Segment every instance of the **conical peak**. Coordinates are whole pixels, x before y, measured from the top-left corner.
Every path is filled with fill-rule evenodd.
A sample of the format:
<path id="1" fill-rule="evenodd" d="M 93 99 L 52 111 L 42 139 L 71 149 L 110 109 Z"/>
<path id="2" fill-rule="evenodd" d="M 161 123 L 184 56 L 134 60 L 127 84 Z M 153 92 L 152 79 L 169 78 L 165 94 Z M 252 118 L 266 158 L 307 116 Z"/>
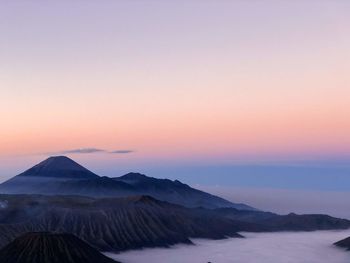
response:
<path id="1" fill-rule="evenodd" d="M 26 176 L 49 177 L 75 178 L 79 179 L 90 178 L 98 177 L 98 176 L 66 156 L 52 156 L 29 169 L 19 176 Z"/>
<path id="2" fill-rule="evenodd" d="M 41 162 L 37 165 L 35 166 L 49 169 L 54 169 L 52 168 L 61 169 L 72 169 L 77 170 L 86 169 L 71 159 L 65 156 L 52 156 Z"/>
<path id="3" fill-rule="evenodd" d="M 0 251 L 0 262 L 29 263 L 33 262 L 40 263 L 68 262 L 71 263 L 93 263 L 97 262 L 102 263 L 117 263 L 117 262 L 105 256 L 79 238 L 71 234 L 63 234 L 43 232 L 35 232 L 31 233 L 28 233 L 18 237 L 6 246 Z"/>

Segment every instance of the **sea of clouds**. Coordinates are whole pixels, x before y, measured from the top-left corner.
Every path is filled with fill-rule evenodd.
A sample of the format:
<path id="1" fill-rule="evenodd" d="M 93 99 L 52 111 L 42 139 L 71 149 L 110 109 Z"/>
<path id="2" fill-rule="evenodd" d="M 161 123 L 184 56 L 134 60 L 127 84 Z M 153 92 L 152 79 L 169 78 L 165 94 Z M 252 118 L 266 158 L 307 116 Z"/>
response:
<path id="1" fill-rule="evenodd" d="M 326 231 L 304 232 L 257 233 L 242 233 L 247 237 L 244 239 L 233 238 L 222 240 L 207 240 L 199 239 L 193 240 L 196 245 L 178 245 L 168 249 L 164 248 L 138 250 L 125 252 L 120 254 L 106 254 L 109 256 L 125 263 L 139 263 L 143 262 L 162 263 L 205 263 L 209 262 L 216 263 L 298 263 L 350 263 L 350 252 L 336 247 L 331 244 L 346 237 L 350 236 L 350 230 L 345 231 Z"/>

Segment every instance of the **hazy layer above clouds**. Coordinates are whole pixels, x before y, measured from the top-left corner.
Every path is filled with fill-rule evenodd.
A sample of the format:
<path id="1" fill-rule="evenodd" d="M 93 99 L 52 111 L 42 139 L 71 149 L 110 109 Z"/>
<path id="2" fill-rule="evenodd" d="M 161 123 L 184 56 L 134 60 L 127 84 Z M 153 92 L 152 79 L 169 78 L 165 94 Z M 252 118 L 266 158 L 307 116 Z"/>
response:
<path id="1" fill-rule="evenodd" d="M 169 249 L 147 249 L 127 252 L 116 255 L 108 254 L 108 255 L 126 263 L 139 263 L 144 262 L 163 263 L 165 258 L 167 263 L 204 263 L 208 262 L 219 263 L 282 263 L 346 263 L 350 262 L 350 252 L 334 247 L 333 243 L 350 235 L 350 230 L 345 231 L 327 231 L 305 232 L 261 233 L 243 233 L 248 238 L 242 239 L 230 239 L 213 241 L 205 240 L 194 240 L 196 246 L 186 245 L 179 245 Z"/>
<path id="2" fill-rule="evenodd" d="M 309 190 L 281 189 L 248 187 L 201 186 L 196 185 L 195 187 L 208 192 L 236 202 L 242 202 L 265 211 L 270 211 L 282 214 L 287 214 L 291 212 L 302 214 L 328 214 L 337 217 L 350 219 L 350 211 L 349 206 L 350 192 L 323 191 Z"/>

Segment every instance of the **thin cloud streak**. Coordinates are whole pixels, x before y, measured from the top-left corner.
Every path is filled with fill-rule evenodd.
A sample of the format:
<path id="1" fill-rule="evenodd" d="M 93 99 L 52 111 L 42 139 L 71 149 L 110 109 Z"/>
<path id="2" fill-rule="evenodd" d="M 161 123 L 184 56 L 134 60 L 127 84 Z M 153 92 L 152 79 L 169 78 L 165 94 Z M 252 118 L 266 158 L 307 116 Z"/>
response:
<path id="1" fill-rule="evenodd" d="M 105 152 L 105 150 L 96 148 L 81 148 L 79 149 L 65 150 L 57 153 L 64 154 L 87 154 L 96 153 Z"/>
<path id="2" fill-rule="evenodd" d="M 112 151 L 108 153 L 115 154 L 126 154 L 133 153 L 136 151 L 132 150 L 114 150 L 116 151 Z"/>
<path id="3" fill-rule="evenodd" d="M 65 150 L 54 152 L 47 152 L 42 154 L 49 155 L 55 155 L 74 154 L 91 154 L 98 153 L 117 154 L 127 154 L 135 152 L 134 150 L 122 149 L 110 151 L 104 149 L 96 148 L 80 148 L 76 149 L 73 149 Z"/>

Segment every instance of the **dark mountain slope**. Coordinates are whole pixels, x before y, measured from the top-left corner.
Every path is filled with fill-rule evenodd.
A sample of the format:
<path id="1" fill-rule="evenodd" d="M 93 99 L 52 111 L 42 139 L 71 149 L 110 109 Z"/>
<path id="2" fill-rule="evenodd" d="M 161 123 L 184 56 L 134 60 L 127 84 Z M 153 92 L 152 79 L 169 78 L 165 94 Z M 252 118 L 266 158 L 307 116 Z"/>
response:
<path id="1" fill-rule="evenodd" d="M 150 195 L 157 199 L 189 207 L 203 207 L 207 208 L 230 207 L 241 209 L 253 210 L 255 209 L 243 204 L 236 204 L 216 196 L 200 191 L 178 181 L 173 181 L 166 179 L 158 179 L 135 173 L 131 173 L 117 178 L 100 177 L 68 158 L 63 156 L 51 157 L 17 176 L 1 184 L 0 185 L 0 193 L 7 194 L 33 194 L 56 195 L 79 195 L 95 197 L 124 197 L 136 195 Z"/>
<path id="2" fill-rule="evenodd" d="M 155 197 L 156 199 L 163 200 L 168 202 L 182 205 L 188 207 L 202 207 L 206 208 L 229 207 L 245 210 L 256 210 L 253 208 L 244 204 L 232 203 L 224 199 L 207 193 L 193 188 L 177 180 L 173 181 L 166 179 L 159 179 L 145 176 L 145 175 L 137 173 L 130 173 L 120 177 L 112 178 L 116 181 L 123 182 L 132 185 L 137 193 L 143 195 L 149 195 Z"/>
<path id="3" fill-rule="evenodd" d="M 97 177 L 99 178 L 81 180 L 67 181 L 61 182 L 55 186 L 55 192 L 56 194 L 60 193 L 66 195 L 78 195 L 96 197 L 125 197 L 135 195 L 137 192 L 133 186 L 128 184 L 121 181 L 116 181 L 108 177 Z"/>
<path id="4" fill-rule="evenodd" d="M 39 233 L 35 232 L 25 234 L 17 238 L 2 249 L 0 251 L 0 263 L 57 263 L 61 262 L 70 263 L 117 263 L 117 262 L 107 257 L 86 243 L 75 236 L 70 234 L 58 234 L 43 232 Z"/>
<path id="5" fill-rule="evenodd" d="M 305 231 L 322 230 L 341 229 L 345 229 L 350 228 L 350 220 L 335 218 L 327 215 L 317 214 L 311 214 L 299 215 L 292 213 L 285 215 L 280 215 L 269 212 L 255 211 L 244 211 L 231 208 L 221 208 L 215 210 L 217 214 L 233 220 L 253 223 L 258 225 L 263 226 L 264 230 L 271 231 Z"/>
<path id="6" fill-rule="evenodd" d="M 1 209 L 0 226 L 0 248 L 23 233 L 35 231 L 63 232 L 73 234 L 100 250 L 109 251 L 117 251 L 135 248 L 162 246 L 166 246 L 178 243 L 190 243 L 189 237 L 220 239 L 228 236 L 241 237 L 235 232 L 243 230 L 244 223 L 235 221 L 217 216 L 211 210 L 207 213 L 199 213 L 194 210 L 156 200 L 151 197 L 144 196 L 128 198 L 121 198 L 99 199 L 79 197 L 47 196 L 1 195 L 0 199 L 8 202 L 7 208 Z"/>
<path id="7" fill-rule="evenodd" d="M 350 251 L 350 237 L 349 237 L 347 238 L 346 238 L 335 243 L 333 244 L 339 247 L 344 248 Z"/>
<path id="8" fill-rule="evenodd" d="M 350 226 L 350 221 L 345 219 L 341 219 L 332 217 L 328 215 L 316 214 L 312 214 L 300 215 L 292 213 L 286 215 L 276 215 L 275 217 L 263 220 L 259 222 L 259 223 L 269 227 L 272 231 L 281 231 L 285 230 L 294 231 L 308 231 L 321 230 L 344 229 L 348 229 Z"/>

